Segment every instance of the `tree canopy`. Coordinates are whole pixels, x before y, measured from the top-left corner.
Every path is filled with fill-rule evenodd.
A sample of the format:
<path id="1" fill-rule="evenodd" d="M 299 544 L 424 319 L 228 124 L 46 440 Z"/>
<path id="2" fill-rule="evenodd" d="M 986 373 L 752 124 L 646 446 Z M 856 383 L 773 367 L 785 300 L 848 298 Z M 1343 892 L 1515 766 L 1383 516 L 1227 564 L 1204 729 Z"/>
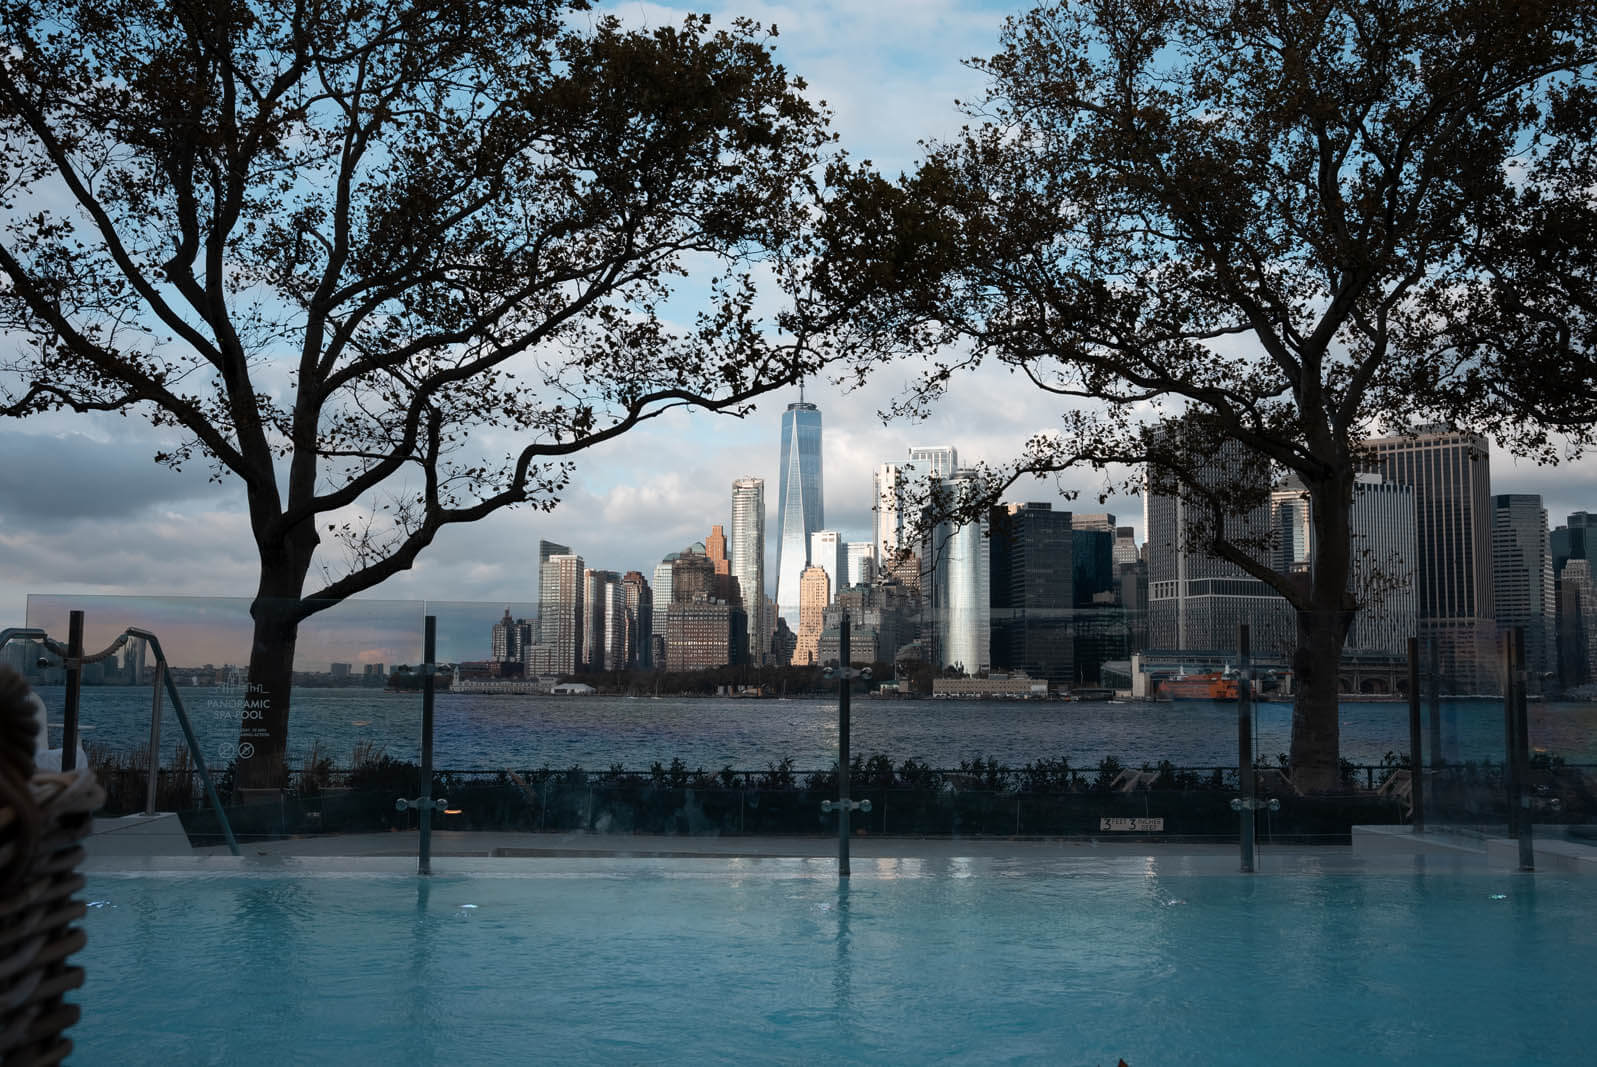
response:
<path id="1" fill-rule="evenodd" d="M 300 619 L 408 568 L 443 528 L 517 505 L 552 506 L 571 476 L 570 457 L 678 405 L 742 412 L 751 398 L 814 369 L 816 356 L 795 320 L 760 317 L 758 278 L 778 289 L 796 277 L 796 252 L 818 193 L 811 173 L 830 150 L 826 116 L 771 56 L 768 30 L 744 19 L 717 30 L 704 15 L 658 29 L 629 29 L 580 0 L 124 0 L 57 3 L 3 0 L 4 54 L 0 59 L 0 319 L 11 338 L 0 362 L 0 413 L 17 418 L 54 410 L 139 414 L 173 435 L 156 459 L 175 467 L 198 462 L 241 485 L 260 562 L 252 684 L 264 684 L 273 703 L 268 775 L 282 753 L 294 635 Z M 519 444 L 496 456 L 480 444 L 484 431 L 515 434 Z"/>
<path id="2" fill-rule="evenodd" d="M 829 221 L 827 280 L 835 293 L 862 294 L 883 347 L 935 352 L 923 384 L 902 405 L 913 412 L 980 362 L 996 362 L 1061 401 L 1062 425 L 1032 438 L 1022 455 L 990 472 L 988 501 L 1020 477 L 1077 467 L 1148 463 L 1204 507 L 1194 541 L 1286 599 L 1298 617 L 1292 765 L 1300 786 L 1334 788 L 1337 753 L 1336 663 L 1358 602 L 1350 586 L 1350 508 L 1365 438 L 1437 411 L 1484 425 L 1490 406 L 1532 375 L 1504 373 L 1526 346 L 1556 366 L 1561 340 L 1589 340 L 1589 292 L 1579 291 L 1589 255 L 1591 126 L 1597 12 L 1580 0 L 1504 5 L 1484 0 L 1081 0 L 1044 6 L 1008 20 L 997 55 L 974 63 L 991 81 L 962 137 L 931 147 L 922 167 L 897 182 L 856 174 L 852 202 Z M 1307 577 L 1284 571 L 1232 521 L 1247 497 L 1220 486 L 1208 458 L 1228 441 L 1243 447 L 1276 476 L 1294 475 L 1310 503 L 1317 556 Z M 1552 440 L 1534 425 L 1520 443 L 1546 449 Z M 1567 216 L 1584 226 L 1548 235 Z M 1117 488 L 1139 489 L 1140 466 Z M 1184 433 L 1159 430 L 1179 417 Z"/>

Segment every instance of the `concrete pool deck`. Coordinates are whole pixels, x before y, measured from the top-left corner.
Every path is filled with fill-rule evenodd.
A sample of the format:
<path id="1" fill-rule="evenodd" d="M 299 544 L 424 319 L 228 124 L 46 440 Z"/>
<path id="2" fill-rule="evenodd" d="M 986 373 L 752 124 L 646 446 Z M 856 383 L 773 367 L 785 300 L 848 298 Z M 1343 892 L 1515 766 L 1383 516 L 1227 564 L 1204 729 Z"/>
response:
<path id="1" fill-rule="evenodd" d="M 86 870 L 100 872 L 261 866 L 270 867 L 291 861 L 329 869 L 344 863 L 351 869 L 414 870 L 419 840 L 416 831 L 304 837 L 241 843 L 242 857 L 232 857 L 225 846 L 192 847 L 173 814 L 95 820 L 94 832 L 86 841 Z M 723 836 L 607 835 L 580 833 L 474 832 L 435 830 L 431 836 L 435 872 L 481 870 L 484 862 L 643 860 L 672 861 L 790 860 L 836 863 L 836 836 Z M 1346 873 L 1424 870 L 1490 873 L 1515 871 L 1518 864 L 1517 841 L 1459 832 L 1412 833 L 1407 826 L 1354 827 L 1352 845 L 1257 845 L 1256 870 L 1260 873 Z M 1183 858 L 1194 873 L 1235 873 L 1240 861 L 1236 843 L 1044 838 L 928 838 L 863 836 L 851 839 L 851 860 L 857 872 L 885 860 L 956 860 L 1112 863 L 1118 866 L 1142 857 Z M 1597 875 L 1597 847 L 1545 835 L 1536 838 L 1537 872 Z"/>

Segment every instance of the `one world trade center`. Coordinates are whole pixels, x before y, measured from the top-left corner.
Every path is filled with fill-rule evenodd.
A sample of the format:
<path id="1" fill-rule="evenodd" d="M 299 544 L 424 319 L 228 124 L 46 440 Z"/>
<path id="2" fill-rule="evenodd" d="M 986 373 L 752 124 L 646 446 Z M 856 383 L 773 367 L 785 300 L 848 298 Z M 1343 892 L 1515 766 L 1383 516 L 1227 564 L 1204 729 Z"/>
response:
<path id="1" fill-rule="evenodd" d="M 801 386 L 799 402 L 789 404 L 782 417 L 782 432 L 779 486 L 778 523 L 780 537 L 778 545 L 776 599 L 779 613 L 795 631 L 798 624 L 800 575 L 809 564 L 810 536 L 824 526 L 822 495 L 821 438 L 821 415 L 816 405 L 804 401 Z"/>

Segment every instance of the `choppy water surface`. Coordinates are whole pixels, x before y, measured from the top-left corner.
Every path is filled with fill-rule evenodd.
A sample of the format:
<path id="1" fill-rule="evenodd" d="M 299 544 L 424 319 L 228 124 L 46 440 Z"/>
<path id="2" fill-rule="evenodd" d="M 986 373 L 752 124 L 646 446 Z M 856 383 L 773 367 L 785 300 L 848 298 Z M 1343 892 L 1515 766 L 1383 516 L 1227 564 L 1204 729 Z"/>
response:
<path id="1" fill-rule="evenodd" d="M 702 698 L 534 697 L 440 694 L 436 706 L 436 767 L 467 769 L 566 767 L 647 769 L 653 761 L 682 760 L 688 767 L 757 769 L 789 757 L 800 770 L 825 767 L 837 757 L 836 699 L 763 700 Z M 1182 766 L 1236 765 L 1237 729 L 1236 705 L 1115 703 L 910 701 L 854 699 L 851 750 L 856 754 L 886 753 L 898 762 L 911 758 L 946 768 L 980 755 L 1018 766 L 1042 758 L 1067 758 L 1073 766 L 1090 767 L 1110 755 L 1131 766 L 1167 759 Z M 420 696 L 359 689 L 297 689 L 291 716 L 291 757 L 301 761 L 315 745 L 338 766 L 348 766 L 358 745 L 374 746 L 395 758 L 414 759 L 419 754 Z M 151 705 L 147 688 L 85 687 L 80 715 L 84 740 L 123 752 L 146 745 Z M 1341 755 L 1357 763 L 1378 763 L 1386 753 L 1408 751 L 1408 707 L 1400 703 L 1349 703 L 1342 706 Z M 1597 763 L 1597 704 L 1535 704 L 1530 711 L 1531 743 L 1574 763 Z M 1502 759 L 1502 705 L 1491 701 L 1456 701 L 1443 706 L 1444 744 L 1451 759 Z M 184 702 L 208 759 L 228 759 L 237 740 L 239 696 L 222 689 L 184 688 Z M 1257 708 L 1255 752 L 1269 759 L 1289 749 L 1291 707 L 1264 703 Z M 165 703 L 161 747 L 168 757 L 181 735 L 169 703 Z M 63 696 L 59 686 L 41 691 L 58 723 Z"/>

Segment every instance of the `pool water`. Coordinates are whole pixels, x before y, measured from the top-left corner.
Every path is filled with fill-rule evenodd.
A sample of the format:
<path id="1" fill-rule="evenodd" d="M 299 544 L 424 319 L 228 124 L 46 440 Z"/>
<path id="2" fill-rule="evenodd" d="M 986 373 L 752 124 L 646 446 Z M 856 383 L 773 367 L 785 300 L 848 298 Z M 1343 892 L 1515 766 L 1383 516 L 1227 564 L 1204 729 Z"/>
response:
<path id="1" fill-rule="evenodd" d="M 78 1064 L 168 1064 L 636 1062 L 1018 1062 L 1100 1064 L 1428 1062 L 1514 1064 L 1581 1062 L 1597 1043 L 1597 1016 L 1590 1009 L 1597 966 L 1593 883 L 1544 875 L 1224 875 L 1168 873 L 1152 858 L 1129 871 L 1005 861 L 892 859 L 857 863 L 852 883 L 841 890 L 829 862 L 807 860 L 503 862 L 496 876 L 91 876 L 81 1023 L 72 1030 Z"/>

